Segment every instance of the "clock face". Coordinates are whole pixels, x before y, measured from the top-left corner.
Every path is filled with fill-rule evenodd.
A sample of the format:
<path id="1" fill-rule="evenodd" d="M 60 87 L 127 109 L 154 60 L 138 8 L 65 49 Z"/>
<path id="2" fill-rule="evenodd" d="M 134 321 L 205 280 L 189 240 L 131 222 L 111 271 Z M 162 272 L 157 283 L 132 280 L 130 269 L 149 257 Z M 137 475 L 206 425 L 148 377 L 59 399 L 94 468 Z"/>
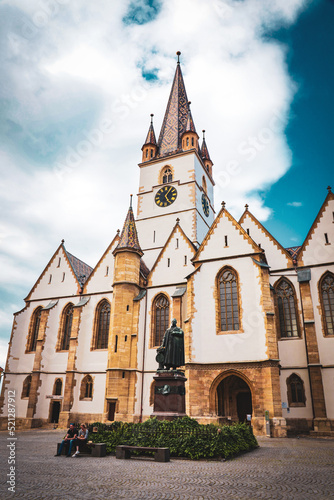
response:
<path id="1" fill-rule="evenodd" d="M 168 185 L 163 187 L 159 190 L 155 196 L 155 203 L 160 207 L 166 207 L 172 204 L 175 200 L 177 196 L 177 190 L 172 186 L 168 186 Z"/>
<path id="2" fill-rule="evenodd" d="M 203 194 L 202 195 L 202 206 L 204 213 L 208 218 L 209 215 L 209 205 L 207 197 Z"/>

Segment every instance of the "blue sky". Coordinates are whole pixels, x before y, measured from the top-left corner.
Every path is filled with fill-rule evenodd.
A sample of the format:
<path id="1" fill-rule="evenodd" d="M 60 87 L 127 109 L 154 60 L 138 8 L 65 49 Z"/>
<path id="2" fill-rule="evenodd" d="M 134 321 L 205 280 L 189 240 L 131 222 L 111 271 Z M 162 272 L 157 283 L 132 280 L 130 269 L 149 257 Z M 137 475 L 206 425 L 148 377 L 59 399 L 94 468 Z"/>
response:
<path id="1" fill-rule="evenodd" d="M 302 243 L 327 193 L 326 186 L 333 183 L 333 90 L 334 2 L 327 0 L 162 0 L 158 1 L 100 0 L 56 0 L 44 1 L 2 0 L 0 4 L 0 169 L 1 242 L 0 255 L 0 367 L 4 364 L 13 313 L 25 307 L 23 301 L 63 237 L 68 251 L 94 266 L 122 224 L 128 207 L 130 193 L 137 193 L 139 175 L 137 164 L 141 159 L 141 147 L 148 129 L 150 113 L 154 113 L 155 131 L 159 133 L 176 65 L 175 52 L 180 49 L 183 74 L 197 130 L 206 129 L 206 140 L 214 165 L 216 210 L 223 199 L 232 214 L 238 219 L 247 203 L 252 211 L 285 247 Z"/>

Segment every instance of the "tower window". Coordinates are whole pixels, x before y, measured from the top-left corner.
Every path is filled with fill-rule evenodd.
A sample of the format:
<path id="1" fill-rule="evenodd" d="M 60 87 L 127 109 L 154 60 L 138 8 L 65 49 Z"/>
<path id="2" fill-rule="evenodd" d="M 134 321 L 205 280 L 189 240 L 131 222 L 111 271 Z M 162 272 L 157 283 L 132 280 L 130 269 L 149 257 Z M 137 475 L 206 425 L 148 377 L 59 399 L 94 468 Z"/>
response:
<path id="1" fill-rule="evenodd" d="M 114 352 L 117 353 L 118 343 L 118 335 L 115 335 L 115 345 Z"/>
<path id="2" fill-rule="evenodd" d="M 194 139 L 192 136 L 191 143 L 193 147 L 194 145 Z"/>
<path id="3" fill-rule="evenodd" d="M 226 234 L 224 238 L 225 242 L 225 247 L 229 246 L 228 245 L 228 237 Z"/>
<path id="4" fill-rule="evenodd" d="M 186 141 L 186 145 L 189 146 L 189 138 L 187 137 Z"/>
<path id="5" fill-rule="evenodd" d="M 146 154 L 145 155 L 147 159 L 148 157 L 148 149 L 146 149 Z"/>
<path id="6" fill-rule="evenodd" d="M 329 244 L 328 234 L 326 233 L 324 233 L 325 241 L 326 244 Z"/>
<path id="7" fill-rule="evenodd" d="M 173 175 L 172 177 L 172 171 L 170 167 L 166 167 L 163 171 L 162 183 L 165 184 L 171 182 L 172 182 Z"/>
<path id="8" fill-rule="evenodd" d="M 153 155 L 153 149 L 150 149 L 150 156 L 152 159 Z"/>

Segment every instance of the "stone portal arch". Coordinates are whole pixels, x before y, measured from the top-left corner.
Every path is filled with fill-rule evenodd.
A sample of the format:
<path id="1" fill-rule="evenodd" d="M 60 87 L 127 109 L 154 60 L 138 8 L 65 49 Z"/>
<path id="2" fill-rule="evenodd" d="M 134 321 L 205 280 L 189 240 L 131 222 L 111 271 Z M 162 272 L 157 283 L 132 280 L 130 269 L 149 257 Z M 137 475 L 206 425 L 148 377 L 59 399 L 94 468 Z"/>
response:
<path id="1" fill-rule="evenodd" d="M 251 383 L 245 375 L 236 371 L 229 371 L 218 376 L 212 384 L 210 392 L 210 400 L 211 412 L 216 415 L 221 423 L 228 422 L 242 422 L 246 421 L 248 415 L 253 413 L 252 388 Z"/>

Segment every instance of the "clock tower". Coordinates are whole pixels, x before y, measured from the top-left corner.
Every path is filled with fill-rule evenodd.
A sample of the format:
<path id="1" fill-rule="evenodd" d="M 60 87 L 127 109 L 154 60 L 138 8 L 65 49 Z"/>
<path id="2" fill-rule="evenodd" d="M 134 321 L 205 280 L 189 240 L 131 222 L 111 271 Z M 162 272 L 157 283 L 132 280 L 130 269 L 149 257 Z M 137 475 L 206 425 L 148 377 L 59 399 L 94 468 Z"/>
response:
<path id="1" fill-rule="evenodd" d="M 140 169 L 140 178 L 136 224 L 145 261 L 148 267 L 152 267 L 161 250 L 164 246 L 175 224 L 176 219 L 180 219 L 180 225 L 185 233 L 195 246 L 199 245 L 213 222 L 214 216 L 212 162 L 210 158 L 204 136 L 201 149 L 198 142 L 199 139 L 192 116 L 181 70 L 178 51 L 178 60 L 175 75 L 158 141 L 156 141 L 152 114 L 149 130 L 144 144 L 142 148 L 142 161 L 139 165 Z"/>

